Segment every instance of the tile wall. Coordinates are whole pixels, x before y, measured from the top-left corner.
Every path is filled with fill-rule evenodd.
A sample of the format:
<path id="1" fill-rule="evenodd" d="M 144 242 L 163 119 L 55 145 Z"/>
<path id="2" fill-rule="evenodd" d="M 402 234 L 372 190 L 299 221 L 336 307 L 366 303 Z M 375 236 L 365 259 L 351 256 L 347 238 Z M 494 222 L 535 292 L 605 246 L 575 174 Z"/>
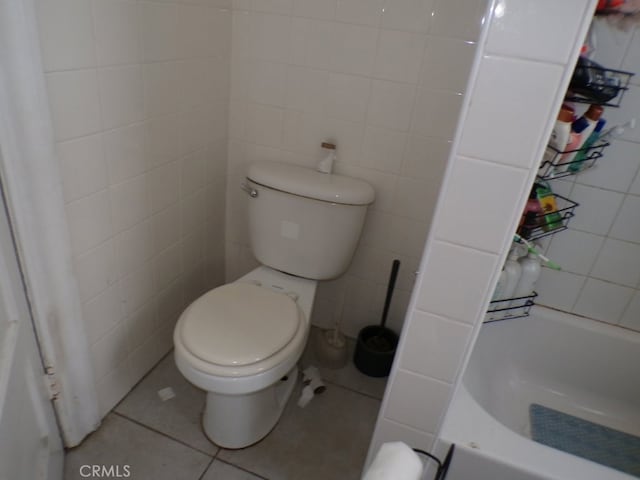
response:
<path id="1" fill-rule="evenodd" d="M 638 153 L 640 138 L 640 126 L 612 142 L 604 152 L 604 156 L 591 170 L 569 178 L 568 182 L 554 181 L 552 186 L 580 204 L 566 231 L 553 236 L 547 247 L 547 254 L 563 267 L 562 273 L 544 269 L 537 289 L 540 295 L 538 303 L 640 331 L 640 163 Z M 631 117 L 640 120 L 640 29 L 634 28 L 622 31 L 613 27 L 603 18 L 593 23 L 597 46 L 592 59 L 609 68 L 620 69 L 636 73 L 619 109 L 606 107 L 604 115 L 610 126 L 627 122 Z"/>
<path id="2" fill-rule="evenodd" d="M 249 249 L 246 224 L 246 196 L 239 188 L 248 163 L 263 160 L 277 160 L 313 167 L 322 156 L 320 145 L 324 139 L 338 143 L 336 172 L 364 179 L 374 186 L 377 198 L 369 212 L 360 244 L 348 273 L 338 280 L 320 283 L 312 320 L 316 325 L 327 326 L 338 320 L 347 334 L 355 337 L 362 326 L 379 321 L 390 267 L 394 257 L 403 261 L 388 325 L 400 331 L 441 182 L 478 37 L 485 3 L 472 0 L 287 0 L 272 1 L 240 0 L 233 2 L 233 17 L 227 223 L 227 280 L 233 280 L 256 265 Z"/>
<path id="3" fill-rule="evenodd" d="M 456 383 L 480 326 L 501 266 L 517 224 L 563 96 L 595 5 L 595 0 L 569 0 L 559 3 L 552 0 L 493 0 L 490 4 L 453 145 L 450 158 L 422 260 L 415 290 L 410 303 L 406 323 L 369 452 L 369 461 L 384 441 L 402 440 L 416 448 L 431 449 Z"/>
<path id="4" fill-rule="evenodd" d="M 226 0 L 156 1 L 108 0 L 38 0 L 39 32 L 62 179 L 74 261 L 102 413 L 107 412 L 172 346 L 172 326 L 186 304 L 210 287 L 222 283 L 224 274 L 224 230 L 231 23 L 231 11 Z"/>

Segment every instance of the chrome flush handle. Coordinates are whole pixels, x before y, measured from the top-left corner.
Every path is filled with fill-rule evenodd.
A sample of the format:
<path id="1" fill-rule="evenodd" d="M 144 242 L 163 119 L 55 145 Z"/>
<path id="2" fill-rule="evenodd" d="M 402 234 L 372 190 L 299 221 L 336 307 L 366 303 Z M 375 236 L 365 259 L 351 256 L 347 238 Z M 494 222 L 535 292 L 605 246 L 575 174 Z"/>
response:
<path id="1" fill-rule="evenodd" d="M 258 197 L 258 191 L 255 189 L 249 186 L 248 183 L 244 182 L 241 185 L 241 189 L 248 193 L 251 198 L 255 198 Z"/>

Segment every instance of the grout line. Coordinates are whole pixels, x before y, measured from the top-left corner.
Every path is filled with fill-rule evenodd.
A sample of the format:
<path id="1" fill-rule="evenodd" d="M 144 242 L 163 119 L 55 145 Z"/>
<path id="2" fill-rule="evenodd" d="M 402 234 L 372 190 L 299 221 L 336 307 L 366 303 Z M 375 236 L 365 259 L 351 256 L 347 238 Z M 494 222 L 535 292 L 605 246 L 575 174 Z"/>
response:
<path id="1" fill-rule="evenodd" d="M 264 480 L 269 480 L 268 478 L 260 475 L 246 468 L 239 465 L 233 463 L 227 460 L 224 460 L 218 457 L 217 456 L 215 460 L 243 471 L 257 477 L 258 478 Z M 221 452 L 224 449 L 220 449 Z"/>
<path id="2" fill-rule="evenodd" d="M 211 459 L 202 473 L 198 478 L 198 480 L 202 480 L 210 469 L 212 465 L 215 460 L 215 457 Z"/>
<path id="3" fill-rule="evenodd" d="M 146 429 L 178 443 L 192 450 L 205 455 L 213 460 L 218 452 L 214 454 L 206 452 L 170 435 L 166 433 L 156 429 L 137 420 L 126 415 L 116 411 L 109 412 L 133 423 Z M 213 444 L 211 444 L 217 448 L 220 448 Z"/>

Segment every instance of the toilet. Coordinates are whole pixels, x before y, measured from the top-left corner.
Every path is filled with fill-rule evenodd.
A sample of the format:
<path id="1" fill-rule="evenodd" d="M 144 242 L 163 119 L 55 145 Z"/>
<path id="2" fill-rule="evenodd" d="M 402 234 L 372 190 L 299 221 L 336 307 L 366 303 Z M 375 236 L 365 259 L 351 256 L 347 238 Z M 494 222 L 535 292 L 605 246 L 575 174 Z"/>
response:
<path id="1" fill-rule="evenodd" d="M 276 162 L 263 161 L 250 166 L 243 188 L 248 194 L 248 217 L 251 248 L 260 266 L 234 282 L 215 288 L 195 300 L 181 315 L 174 330 L 175 361 L 179 370 L 188 381 L 207 392 L 202 422 L 205 434 L 218 446 L 234 449 L 246 447 L 264 438 L 275 426 L 294 387 L 298 376 L 297 363 L 307 342 L 317 282 L 335 278 L 344 273 L 351 260 L 360 236 L 367 208 L 374 201 L 374 191 L 367 182 L 345 176 L 320 173 L 312 169 Z"/>

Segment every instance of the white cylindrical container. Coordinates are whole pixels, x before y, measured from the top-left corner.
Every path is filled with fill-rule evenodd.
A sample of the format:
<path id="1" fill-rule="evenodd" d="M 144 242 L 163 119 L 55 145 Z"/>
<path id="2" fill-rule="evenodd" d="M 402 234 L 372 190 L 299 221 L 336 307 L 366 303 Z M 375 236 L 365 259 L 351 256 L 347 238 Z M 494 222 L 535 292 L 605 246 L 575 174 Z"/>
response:
<path id="1" fill-rule="evenodd" d="M 492 297 L 492 301 L 498 301 L 507 298 L 504 294 L 508 279 L 508 275 L 507 271 L 503 269 L 500 275 L 499 279 L 497 283 Z"/>
<path id="2" fill-rule="evenodd" d="M 511 250 L 508 258 L 505 263 L 504 270 L 506 273 L 506 280 L 503 292 L 503 298 L 507 299 L 514 298 L 514 294 L 522 272 L 522 267 L 518 261 L 520 254 L 520 249 L 518 246 L 514 246 Z"/>
<path id="3" fill-rule="evenodd" d="M 521 275 L 514 291 L 514 298 L 524 297 L 532 294 L 541 272 L 541 262 L 539 257 L 534 253 L 530 252 L 527 256 L 519 260 L 519 263 L 521 267 Z"/>

